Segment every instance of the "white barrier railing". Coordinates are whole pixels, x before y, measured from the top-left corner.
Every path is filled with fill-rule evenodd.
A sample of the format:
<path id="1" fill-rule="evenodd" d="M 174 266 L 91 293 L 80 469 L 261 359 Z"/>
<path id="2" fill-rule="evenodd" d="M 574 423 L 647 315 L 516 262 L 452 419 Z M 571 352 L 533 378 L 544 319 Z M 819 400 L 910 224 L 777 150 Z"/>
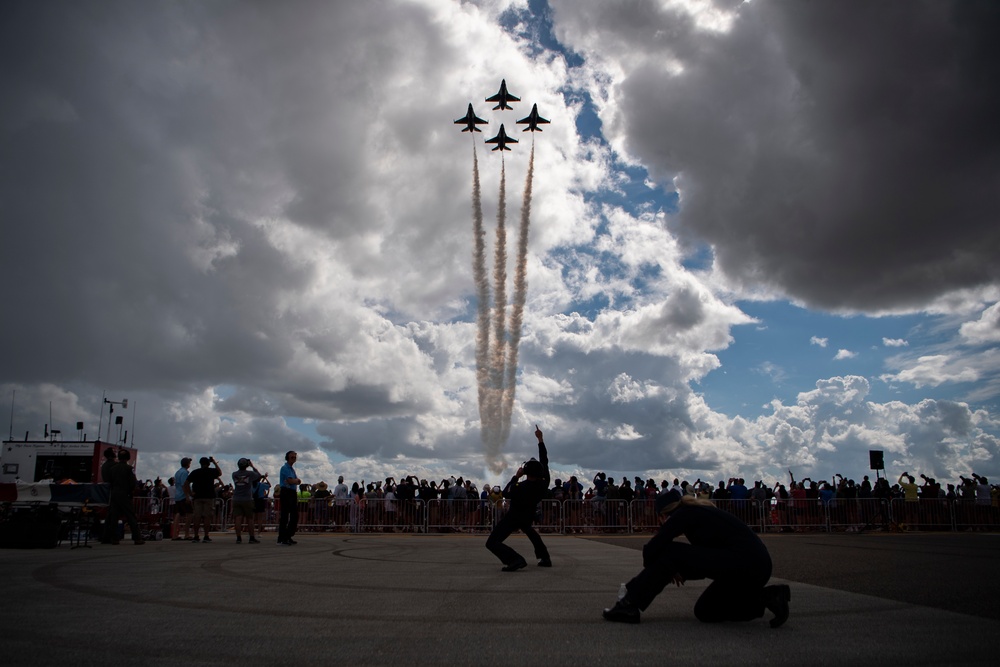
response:
<path id="1" fill-rule="evenodd" d="M 840 498 L 825 504 L 819 499 L 725 500 L 712 501 L 717 507 L 738 517 L 756 531 L 763 532 L 910 530 L 946 531 L 993 530 L 1000 528 L 1000 507 L 971 500 L 922 499 L 915 501 L 876 499 Z M 299 530 L 353 532 L 488 533 L 506 510 L 506 500 L 495 504 L 483 499 L 451 500 L 406 500 L 366 499 L 362 502 L 327 499 L 299 501 Z M 654 533 L 661 525 L 652 500 L 546 500 L 539 504 L 534 526 L 540 532 L 575 534 Z M 141 525 L 152 533 L 159 529 L 168 537 L 175 507 L 170 501 L 142 497 L 133 499 L 135 511 Z M 228 530 L 232 524 L 232 502 L 216 499 L 211 530 Z M 258 526 L 276 531 L 280 507 L 277 499 L 267 498 Z"/>

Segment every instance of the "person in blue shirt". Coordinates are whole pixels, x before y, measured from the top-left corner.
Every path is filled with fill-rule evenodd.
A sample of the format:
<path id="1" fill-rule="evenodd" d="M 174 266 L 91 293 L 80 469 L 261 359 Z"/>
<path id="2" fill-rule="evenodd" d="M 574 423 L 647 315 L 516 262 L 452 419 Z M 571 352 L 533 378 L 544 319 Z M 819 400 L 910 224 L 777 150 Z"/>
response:
<path id="1" fill-rule="evenodd" d="M 184 456 L 181 460 L 181 466 L 174 475 L 174 490 L 173 505 L 174 519 L 171 534 L 171 540 L 182 540 L 190 541 L 191 537 L 192 515 L 192 505 L 184 490 L 184 485 L 187 480 L 192 459 Z M 184 537 L 180 536 L 182 525 L 184 530 Z"/>
<path id="2" fill-rule="evenodd" d="M 286 463 L 281 468 L 279 478 L 279 494 L 280 509 L 278 539 L 278 544 L 288 546 L 297 544 L 292 538 L 296 531 L 298 519 L 298 487 L 301 483 L 293 467 L 298 455 L 295 451 L 288 451 L 285 456 Z"/>
<path id="3" fill-rule="evenodd" d="M 750 496 L 747 488 L 745 485 L 743 478 L 731 478 L 728 486 L 729 498 L 733 500 L 745 500 Z"/>

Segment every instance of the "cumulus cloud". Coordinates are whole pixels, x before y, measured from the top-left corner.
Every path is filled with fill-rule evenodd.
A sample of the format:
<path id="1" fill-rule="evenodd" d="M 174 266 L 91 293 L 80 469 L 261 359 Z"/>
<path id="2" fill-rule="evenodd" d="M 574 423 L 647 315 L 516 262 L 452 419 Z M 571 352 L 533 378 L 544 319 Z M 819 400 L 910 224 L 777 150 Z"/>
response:
<path id="1" fill-rule="evenodd" d="M 964 358 L 956 361 L 947 355 L 929 355 L 919 357 L 915 364 L 898 373 L 886 375 L 885 379 L 913 383 L 916 387 L 929 386 L 936 386 L 949 382 L 973 382 L 979 379 L 979 374 L 975 367 L 966 366 Z"/>
<path id="2" fill-rule="evenodd" d="M 904 339 L 894 339 L 883 337 L 882 342 L 885 347 L 893 347 L 895 348 L 908 346 L 908 342 Z"/>
<path id="3" fill-rule="evenodd" d="M 835 356 L 834 355 L 834 360 L 843 360 L 855 358 L 857 355 L 857 353 L 846 349 L 839 349 Z"/>
<path id="4" fill-rule="evenodd" d="M 959 332 L 964 341 L 970 344 L 991 344 L 1000 343 L 1000 301 L 984 310 L 979 320 L 972 322 L 967 322 L 962 325 Z"/>
<path id="5" fill-rule="evenodd" d="M 829 342 L 829 338 L 814 336 L 810 338 L 810 344 L 818 346 L 822 348 L 826 348 Z"/>

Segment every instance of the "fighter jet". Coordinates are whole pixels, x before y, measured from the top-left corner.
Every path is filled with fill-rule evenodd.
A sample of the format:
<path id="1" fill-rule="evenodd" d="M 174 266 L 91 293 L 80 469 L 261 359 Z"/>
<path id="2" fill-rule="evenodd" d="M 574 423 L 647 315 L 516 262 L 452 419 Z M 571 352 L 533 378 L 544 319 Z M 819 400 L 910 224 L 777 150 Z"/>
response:
<path id="1" fill-rule="evenodd" d="M 522 131 L 542 131 L 542 129 L 537 127 L 538 124 L 549 124 L 550 121 L 539 116 L 537 110 L 537 104 L 533 104 L 532 110 L 528 117 L 516 121 L 517 124 L 526 124 L 529 126 Z"/>
<path id="2" fill-rule="evenodd" d="M 486 98 L 486 102 L 498 102 L 497 106 L 493 107 L 492 110 L 502 110 L 506 109 L 511 110 L 513 108 L 509 106 L 508 102 L 513 102 L 520 101 L 520 98 L 509 94 L 506 87 L 505 79 L 503 79 L 501 83 L 499 91 L 496 95 Z"/>
<path id="3" fill-rule="evenodd" d="M 505 145 L 509 143 L 518 143 L 518 141 L 507 136 L 503 124 L 501 124 L 498 134 L 494 137 L 485 141 L 485 143 L 492 143 L 498 145 L 492 149 L 493 151 L 502 150 L 512 150 Z"/>
<path id="4" fill-rule="evenodd" d="M 464 132 L 468 131 L 473 132 L 482 132 L 476 125 L 479 124 L 487 124 L 489 122 L 476 116 L 473 110 L 472 104 L 470 103 L 465 117 L 458 119 L 453 122 L 456 124 L 466 124 L 467 126 L 460 131 Z"/>

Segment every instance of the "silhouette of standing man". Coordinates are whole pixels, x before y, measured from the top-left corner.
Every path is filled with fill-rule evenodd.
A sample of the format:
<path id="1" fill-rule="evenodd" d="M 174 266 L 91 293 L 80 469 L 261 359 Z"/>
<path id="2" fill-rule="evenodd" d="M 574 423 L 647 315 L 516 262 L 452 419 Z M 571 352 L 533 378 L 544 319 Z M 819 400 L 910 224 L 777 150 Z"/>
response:
<path id="1" fill-rule="evenodd" d="M 280 514 L 279 518 L 278 545 L 289 546 L 297 543 L 292 538 L 296 531 L 298 519 L 298 487 L 301 483 L 293 467 L 298 455 L 295 451 L 288 451 L 285 456 L 285 463 L 280 470 L 279 485 Z"/>

